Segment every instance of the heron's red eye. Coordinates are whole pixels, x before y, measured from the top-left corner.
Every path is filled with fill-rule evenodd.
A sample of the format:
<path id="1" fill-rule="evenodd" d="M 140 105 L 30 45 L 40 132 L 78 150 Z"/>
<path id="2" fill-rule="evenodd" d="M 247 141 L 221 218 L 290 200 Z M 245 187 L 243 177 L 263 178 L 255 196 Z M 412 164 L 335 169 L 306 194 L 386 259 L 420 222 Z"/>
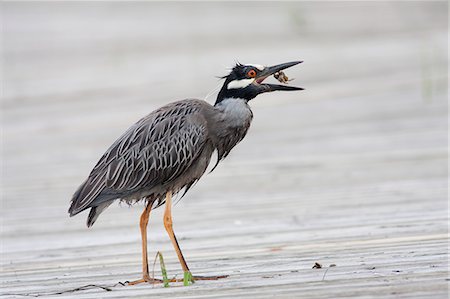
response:
<path id="1" fill-rule="evenodd" d="M 247 76 L 248 74 L 248 77 L 252 78 L 256 77 L 256 71 L 254 69 L 250 69 L 252 70 L 248 71 Z"/>

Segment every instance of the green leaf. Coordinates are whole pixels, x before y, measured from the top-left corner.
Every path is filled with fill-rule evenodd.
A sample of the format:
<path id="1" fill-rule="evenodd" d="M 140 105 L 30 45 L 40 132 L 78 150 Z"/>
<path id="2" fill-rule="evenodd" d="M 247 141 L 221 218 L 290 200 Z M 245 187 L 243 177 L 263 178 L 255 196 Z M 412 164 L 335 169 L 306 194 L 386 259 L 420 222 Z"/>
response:
<path id="1" fill-rule="evenodd" d="M 169 287 L 169 280 L 167 275 L 167 271 L 166 270 L 164 261 L 163 256 L 161 252 L 158 252 L 160 262 L 162 277 L 163 275 L 163 283 L 164 287 Z"/>
<path id="2" fill-rule="evenodd" d="M 184 278 L 183 280 L 184 286 L 188 286 L 193 283 L 194 283 L 194 281 L 192 275 L 190 271 L 186 271 L 185 273 L 184 271 Z"/>

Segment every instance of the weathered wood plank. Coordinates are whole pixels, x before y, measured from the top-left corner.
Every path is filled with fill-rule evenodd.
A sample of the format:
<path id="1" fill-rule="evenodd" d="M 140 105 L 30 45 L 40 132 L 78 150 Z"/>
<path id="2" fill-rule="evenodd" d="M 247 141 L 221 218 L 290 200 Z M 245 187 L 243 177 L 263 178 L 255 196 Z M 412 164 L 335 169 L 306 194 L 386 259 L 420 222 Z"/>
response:
<path id="1" fill-rule="evenodd" d="M 0 297 L 103 298 L 231 298 L 448 298 L 448 244 L 447 29 L 447 3 L 425 2 L 250 3 L 1 3 L 3 31 L 2 170 Z M 307 88 L 302 94 L 266 94 L 252 102 L 255 118 L 248 136 L 216 171 L 202 179 L 174 209 L 175 229 L 192 270 L 198 275 L 227 274 L 229 278 L 218 281 L 201 281 L 187 288 L 176 284 L 166 289 L 158 285 L 121 286 L 116 283 L 140 277 L 140 242 L 137 224 L 142 205 L 132 207 L 112 205 L 91 229 L 85 229 L 85 214 L 69 219 L 67 213 L 69 197 L 108 145 L 133 122 L 164 103 L 186 97 L 203 97 L 219 83 L 214 76 L 223 75 L 234 58 L 247 62 L 275 63 L 302 58 L 306 62 L 288 75 L 296 78 L 295 84 Z M 152 213 L 149 235 L 150 256 L 163 251 L 169 276 L 182 274 L 162 224 L 162 210 Z M 72 291 L 90 284 L 111 288 L 110 292 L 98 287 Z M 323 265 L 323 269 L 311 269 L 316 261 Z"/>

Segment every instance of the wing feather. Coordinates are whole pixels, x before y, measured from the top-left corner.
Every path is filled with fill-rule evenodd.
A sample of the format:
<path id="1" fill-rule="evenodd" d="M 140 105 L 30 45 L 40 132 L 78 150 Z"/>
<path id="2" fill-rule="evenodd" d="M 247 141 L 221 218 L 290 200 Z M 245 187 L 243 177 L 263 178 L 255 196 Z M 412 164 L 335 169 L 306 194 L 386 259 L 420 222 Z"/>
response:
<path id="1" fill-rule="evenodd" d="M 191 166 L 202 150 L 208 137 L 206 122 L 201 113 L 201 106 L 207 103 L 194 100 L 184 100 L 167 105 L 153 112 L 136 123 L 114 142 L 97 163 L 87 179 L 74 194 L 69 212 L 74 215 L 91 206 L 98 196 L 107 189 L 108 194 L 116 194 L 119 199 L 121 195 L 133 193 L 143 188 L 147 188 L 168 182 L 178 177 Z"/>

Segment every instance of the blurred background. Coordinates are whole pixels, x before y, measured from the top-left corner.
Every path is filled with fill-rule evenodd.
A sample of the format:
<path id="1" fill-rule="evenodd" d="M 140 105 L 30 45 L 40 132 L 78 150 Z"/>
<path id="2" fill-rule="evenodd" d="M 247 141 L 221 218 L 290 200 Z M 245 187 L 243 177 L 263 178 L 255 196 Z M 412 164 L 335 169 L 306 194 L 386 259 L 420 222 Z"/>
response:
<path id="1" fill-rule="evenodd" d="M 448 3 L 443 1 L 343 2 L 1 2 L 2 43 L 2 135 L 1 260 L 3 289 L 9 293 L 54 291 L 95 282 L 111 283 L 140 277 L 140 239 L 137 223 L 143 206 L 112 205 L 90 230 L 85 227 L 86 213 L 70 218 L 67 213 L 70 197 L 111 143 L 135 121 L 163 104 L 185 98 L 201 98 L 213 103 L 223 75 L 237 62 L 269 65 L 304 59 L 304 63 L 286 72 L 296 86 L 305 87 L 304 92 L 264 94 L 251 102 L 255 118 L 247 137 L 213 173 L 203 178 L 174 209 L 175 229 L 194 274 L 231 274 L 230 279 L 172 291 L 182 294 L 205 294 L 215 287 L 218 296 L 243 295 L 239 290 L 251 286 L 256 297 L 273 295 L 260 281 L 283 290 L 287 297 L 300 292 L 310 296 L 317 291 L 307 286 L 322 280 L 323 272 L 310 270 L 315 261 L 338 264 L 327 275 L 327 296 L 360 296 L 362 291 L 386 295 L 425 292 L 418 286 L 426 280 L 430 292 L 446 298 L 447 206 L 447 83 Z M 181 273 L 162 224 L 162 212 L 160 208 L 152 214 L 149 236 L 150 257 L 163 250 L 170 273 Z"/>

